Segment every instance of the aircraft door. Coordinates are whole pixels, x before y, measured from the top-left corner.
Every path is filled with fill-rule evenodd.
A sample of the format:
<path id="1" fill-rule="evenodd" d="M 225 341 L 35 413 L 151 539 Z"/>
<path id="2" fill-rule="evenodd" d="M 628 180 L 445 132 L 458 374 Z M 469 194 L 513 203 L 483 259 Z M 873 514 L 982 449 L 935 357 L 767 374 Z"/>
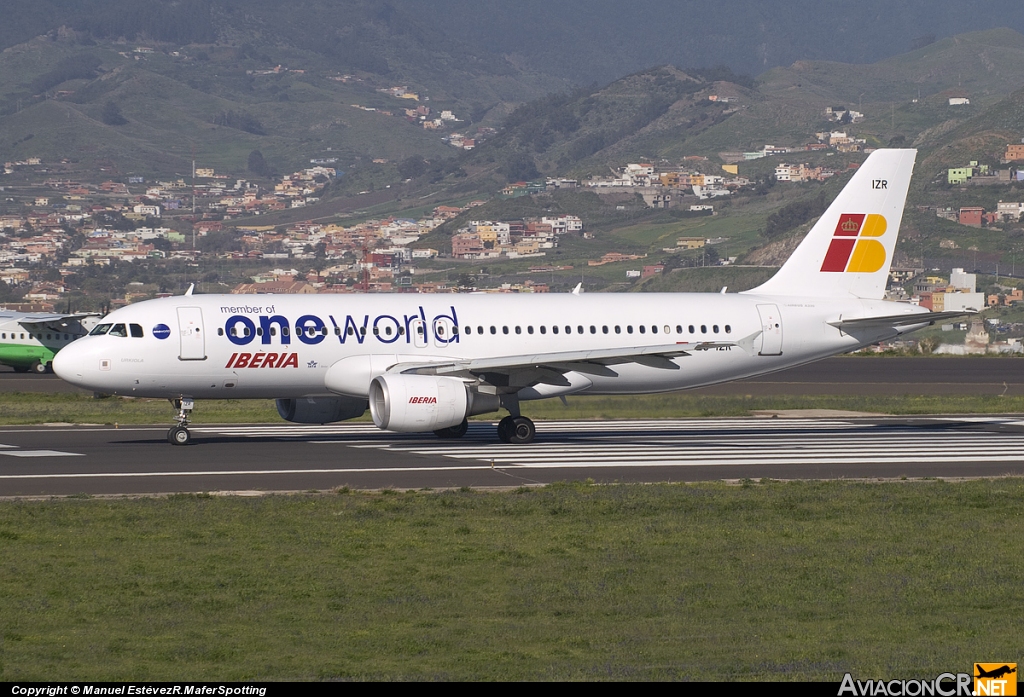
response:
<path id="1" fill-rule="evenodd" d="M 205 345 L 205 333 L 201 308 L 195 307 L 178 307 L 177 312 L 179 324 L 180 347 L 179 360 L 206 360 Z"/>
<path id="2" fill-rule="evenodd" d="M 409 331 L 411 335 L 412 343 L 416 348 L 425 348 L 429 345 L 426 333 L 427 329 L 427 324 L 421 319 L 417 318 L 409 321 Z"/>
<path id="3" fill-rule="evenodd" d="M 782 355 L 782 319 L 777 304 L 758 304 L 757 308 L 762 326 L 762 341 L 759 355 L 767 356 Z"/>
<path id="4" fill-rule="evenodd" d="M 455 337 L 455 327 L 450 318 L 444 317 L 439 317 L 433 321 L 433 330 L 435 347 L 444 348 L 454 341 Z"/>

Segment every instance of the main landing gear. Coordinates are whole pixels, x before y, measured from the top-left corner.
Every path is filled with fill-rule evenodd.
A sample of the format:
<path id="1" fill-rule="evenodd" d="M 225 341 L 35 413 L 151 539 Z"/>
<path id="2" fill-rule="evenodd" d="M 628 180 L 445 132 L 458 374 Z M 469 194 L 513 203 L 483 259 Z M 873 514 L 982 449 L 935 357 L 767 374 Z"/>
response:
<path id="1" fill-rule="evenodd" d="M 504 443 L 513 444 L 528 444 L 534 440 L 536 433 L 536 429 L 534 423 L 529 418 L 519 415 L 508 415 L 499 422 L 497 429 L 499 440 Z"/>
<path id="2" fill-rule="evenodd" d="M 185 397 L 179 399 L 171 400 L 173 407 L 179 410 L 176 418 L 177 424 L 169 429 L 167 436 L 167 440 L 174 445 L 187 445 L 191 442 L 192 438 L 191 434 L 187 427 L 194 407 L 194 399 Z"/>

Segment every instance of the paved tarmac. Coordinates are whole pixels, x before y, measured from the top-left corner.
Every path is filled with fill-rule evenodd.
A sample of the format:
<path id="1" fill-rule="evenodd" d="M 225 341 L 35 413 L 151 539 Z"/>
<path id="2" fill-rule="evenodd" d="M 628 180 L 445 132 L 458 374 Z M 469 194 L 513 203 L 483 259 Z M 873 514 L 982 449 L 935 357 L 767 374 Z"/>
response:
<path id="1" fill-rule="evenodd" d="M 772 374 L 700 389 L 694 392 L 718 395 L 794 395 L 839 394 L 866 395 L 895 394 L 938 395 L 947 394 L 993 394 L 1024 395 L 1024 358 L 989 357 L 836 357 Z M 28 375 L 0 367 L 0 392 L 42 392 L 89 393 L 64 382 L 55 375 Z"/>
<path id="2" fill-rule="evenodd" d="M 511 487 L 590 478 L 599 482 L 646 482 L 768 478 L 785 479 L 1024 476 L 1024 416 L 902 418 L 754 418 L 605 422 L 539 422 L 537 441 L 524 447 L 498 443 L 493 424 L 473 422 L 466 437 L 458 441 L 440 440 L 431 435 L 382 433 L 368 423 L 307 426 L 286 424 L 206 426 L 194 428 L 194 445 L 182 447 L 165 442 L 165 428 L 57 427 L 10 427 L 0 429 L 0 497 L 89 494 L 122 495 L 185 492 L 249 492 L 327 490 L 343 486 L 361 489 L 473 487 Z"/>

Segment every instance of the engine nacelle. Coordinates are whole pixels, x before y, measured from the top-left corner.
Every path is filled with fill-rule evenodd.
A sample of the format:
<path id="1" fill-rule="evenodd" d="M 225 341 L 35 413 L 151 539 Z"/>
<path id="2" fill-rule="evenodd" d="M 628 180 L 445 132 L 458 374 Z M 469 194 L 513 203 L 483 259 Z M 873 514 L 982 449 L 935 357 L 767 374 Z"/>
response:
<path id="1" fill-rule="evenodd" d="M 375 424 L 381 429 L 400 432 L 426 432 L 457 426 L 468 416 L 499 410 L 500 404 L 497 396 L 472 393 L 463 381 L 456 378 L 439 376 L 394 374 L 378 376 L 371 382 L 369 394 L 370 410 Z"/>
<path id="2" fill-rule="evenodd" d="M 285 420 L 296 423 L 321 424 L 341 421 L 358 417 L 364 413 L 368 407 L 367 399 L 343 397 L 335 398 L 316 398 L 276 399 L 276 405 L 280 416 Z"/>

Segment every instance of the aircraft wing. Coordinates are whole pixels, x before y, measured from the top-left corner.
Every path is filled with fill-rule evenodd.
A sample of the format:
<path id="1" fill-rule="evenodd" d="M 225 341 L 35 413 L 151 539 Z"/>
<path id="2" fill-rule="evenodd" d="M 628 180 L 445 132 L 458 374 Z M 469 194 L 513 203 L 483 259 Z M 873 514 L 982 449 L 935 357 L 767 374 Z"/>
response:
<path id="1" fill-rule="evenodd" d="M 828 324 L 842 330 L 869 327 L 895 327 L 922 324 L 930 324 L 940 320 L 976 314 L 976 311 L 950 311 L 945 312 L 911 313 L 896 315 L 870 317 L 844 318 L 828 322 Z"/>
<path id="2" fill-rule="evenodd" d="M 21 318 L 14 315 L 8 316 L 0 314 L 0 318 L 5 318 L 14 319 L 24 325 L 45 325 L 60 322 L 79 320 L 92 316 L 99 316 L 99 313 L 81 313 L 77 314 L 31 314 Z"/>
<path id="3" fill-rule="evenodd" d="M 695 351 L 726 350 L 737 346 L 748 352 L 752 351 L 753 342 L 761 331 L 738 341 L 716 341 L 684 342 L 660 345 L 543 353 L 472 359 L 458 359 L 447 362 L 401 363 L 392 366 L 388 372 L 436 375 L 456 375 L 481 377 L 494 374 L 503 375 L 533 371 L 539 373 L 529 382 L 548 382 L 553 379 L 557 382 L 563 373 L 572 372 L 612 377 L 617 375 L 609 366 L 626 363 L 637 363 L 654 368 L 677 370 L 679 366 L 669 359 L 690 355 Z"/>

